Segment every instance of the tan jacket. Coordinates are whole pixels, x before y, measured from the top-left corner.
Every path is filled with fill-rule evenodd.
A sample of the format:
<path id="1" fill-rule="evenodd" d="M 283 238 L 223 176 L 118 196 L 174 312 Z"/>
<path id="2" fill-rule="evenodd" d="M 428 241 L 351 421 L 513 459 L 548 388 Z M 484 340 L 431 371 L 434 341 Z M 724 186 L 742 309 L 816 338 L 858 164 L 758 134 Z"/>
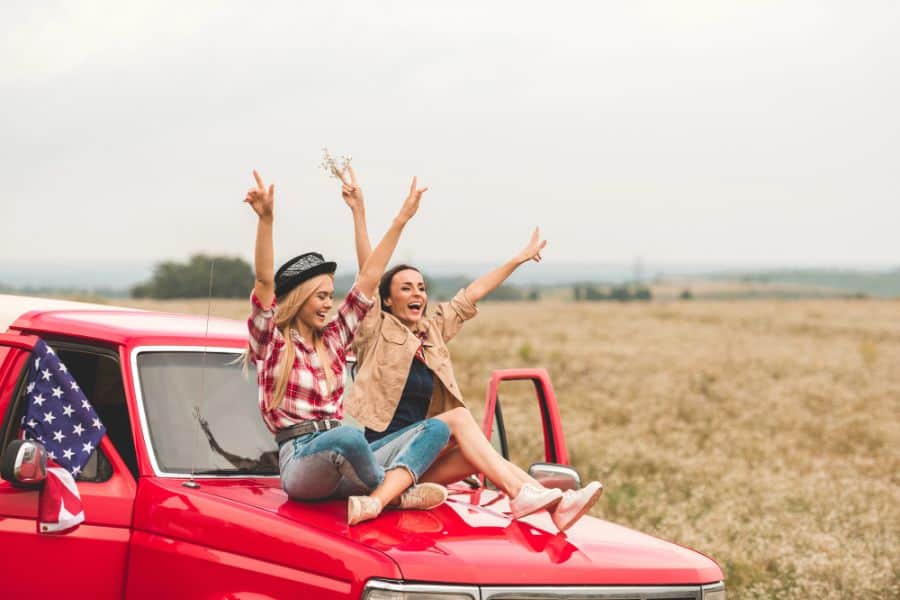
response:
<path id="1" fill-rule="evenodd" d="M 417 325 L 417 330 L 425 332 L 424 342 L 390 313 L 380 310 L 380 300 L 376 295 L 376 305 L 366 316 L 357 330 L 353 344 L 357 360 L 357 372 L 354 384 L 350 387 L 344 400 L 346 410 L 363 425 L 377 431 L 384 431 L 390 423 L 398 405 L 416 352 L 421 343 L 424 348 L 425 362 L 435 375 L 435 385 L 428 413 L 429 417 L 464 404 L 453 370 L 449 352 L 446 345 L 458 332 L 464 322 L 477 315 L 477 307 L 466 297 L 465 290 L 460 290 L 451 301 L 438 304 L 432 315 L 424 317 Z"/>

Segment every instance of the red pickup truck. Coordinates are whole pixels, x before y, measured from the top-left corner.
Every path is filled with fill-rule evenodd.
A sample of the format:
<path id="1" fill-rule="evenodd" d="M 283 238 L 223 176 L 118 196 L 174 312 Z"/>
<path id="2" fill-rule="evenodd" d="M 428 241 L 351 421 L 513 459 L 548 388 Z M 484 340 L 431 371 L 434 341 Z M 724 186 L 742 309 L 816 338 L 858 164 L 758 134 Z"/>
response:
<path id="1" fill-rule="evenodd" d="M 149 598 L 441 600 L 584 599 L 724 600 L 723 572 L 713 560 L 697 552 L 602 520 L 585 517 L 564 534 L 556 531 L 546 513 L 512 521 L 506 496 L 476 480 L 454 484 L 448 502 L 433 511 L 387 511 L 375 520 L 348 528 L 345 501 L 302 503 L 288 500 L 278 483 L 276 445 L 257 413 L 255 377 L 245 378 L 236 360 L 247 341 L 243 322 L 4 296 L 0 300 L 0 353 L 0 450 L 19 437 L 28 355 L 38 337 L 50 344 L 86 393 L 107 428 L 106 436 L 77 480 L 86 516 L 83 524 L 63 534 L 41 534 L 36 527 L 38 492 L 0 480 L 0 598 Z M 553 390 L 544 370 L 496 371 L 489 385 L 484 429 L 505 453 L 507 447 L 497 395 L 499 382 L 509 379 L 533 380 L 542 419 L 546 462 L 532 466 L 534 475 L 563 487 L 578 486 L 578 475 L 567 463 L 566 447 Z"/>

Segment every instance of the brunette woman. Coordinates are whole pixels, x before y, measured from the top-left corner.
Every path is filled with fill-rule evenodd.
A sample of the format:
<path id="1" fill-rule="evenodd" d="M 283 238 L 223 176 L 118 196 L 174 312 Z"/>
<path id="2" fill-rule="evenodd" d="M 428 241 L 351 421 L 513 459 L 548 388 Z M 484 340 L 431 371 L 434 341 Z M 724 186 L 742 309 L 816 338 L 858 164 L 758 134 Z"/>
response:
<path id="1" fill-rule="evenodd" d="M 543 509 L 549 509 L 554 522 L 561 531 L 567 529 L 593 506 L 603 492 L 600 482 L 591 482 L 580 490 L 563 492 L 554 488 L 546 488 L 520 468 L 506 460 L 495 451 L 464 404 L 446 345 L 467 321 L 477 314 L 476 303 L 495 289 L 521 265 L 531 260 L 539 261 L 545 244 L 536 228 L 528 244 L 509 261 L 471 283 L 448 302 L 441 303 L 426 317 L 428 295 L 424 278 L 419 270 L 407 265 L 399 265 L 386 272 L 380 281 L 378 296 L 381 311 L 373 308 L 361 324 L 353 347 L 357 358 L 358 374 L 346 400 L 348 411 L 365 426 L 367 440 L 378 440 L 414 423 L 424 422 L 429 414 L 449 425 L 455 445 L 438 459 L 424 475 L 423 481 L 450 483 L 476 472 L 482 472 L 509 496 L 513 518 L 519 518 Z M 367 262 L 372 253 L 367 232 L 363 194 L 351 169 L 342 189 L 343 198 L 353 212 L 357 256 L 360 264 Z"/>
<path id="2" fill-rule="evenodd" d="M 312 251 L 295 257 L 274 272 L 272 231 L 273 221 L 274 185 L 267 188 L 255 170 L 256 187 L 249 190 L 245 200 L 258 216 L 255 256 L 256 279 L 251 299 L 248 360 L 255 361 L 259 387 L 259 404 L 263 419 L 280 444 L 279 459 L 282 486 L 291 499 L 308 500 L 348 496 L 348 523 L 352 525 L 377 516 L 385 505 L 399 497 L 403 508 L 431 508 L 444 501 L 447 491 L 437 484 L 414 485 L 448 443 L 448 425 L 432 418 L 398 431 L 370 446 L 359 430 L 341 426 L 344 372 L 347 352 L 361 321 L 373 305 L 376 286 L 407 222 L 415 215 L 425 189 L 417 189 L 415 177 L 403 206 L 382 240 L 361 265 L 358 277 L 331 320 L 327 316 L 333 304 L 335 263 L 325 261 L 321 255 Z"/>

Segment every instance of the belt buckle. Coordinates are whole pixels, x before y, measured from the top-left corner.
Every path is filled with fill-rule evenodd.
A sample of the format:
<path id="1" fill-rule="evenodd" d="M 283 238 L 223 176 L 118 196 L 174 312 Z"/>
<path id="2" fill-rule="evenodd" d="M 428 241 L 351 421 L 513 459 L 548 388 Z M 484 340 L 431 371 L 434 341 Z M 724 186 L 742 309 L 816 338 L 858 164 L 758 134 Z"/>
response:
<path id="1" fill-rule="evenodd" d="M 324 420 L 323 421 L 323 426 L 326 431 L 332 429 L 332 423 L 330 420 L 326 419 Z"/>

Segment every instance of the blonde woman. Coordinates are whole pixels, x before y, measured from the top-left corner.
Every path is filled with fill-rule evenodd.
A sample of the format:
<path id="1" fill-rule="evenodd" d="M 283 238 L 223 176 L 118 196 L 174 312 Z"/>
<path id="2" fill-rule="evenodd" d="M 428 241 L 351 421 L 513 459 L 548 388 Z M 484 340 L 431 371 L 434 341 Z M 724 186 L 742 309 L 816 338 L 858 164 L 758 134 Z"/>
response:
<path id="1" fill-rule="evenodd" d="M 333 305 L 335 263 L 325 261 L 321 255 L 312 251 L 295 257 L 274 272 L 272 230 L 273 223 L 274 184 L 267 188 L 255 170 L 256 187 L 248 191 L 245 200 L 258 216 L 255 255 L 256 280 L 251 298 L 248 359 L 255 361 L 260 392 L 259 404 L 263 419 L 279 443 L 279 463 L 282 486 L 290 498 L 303 501 L 348 496 L 348 521 L 350 525 L 376 517 L 387 504 L 399 498 L 400 507 L 426 509 L 439 505 L 446 497 L 446 490 L 435 484 L 415 485 L 446 444 L 450 433 L 445 423 L 432 419 L 409 427 L 370 446 L 359 430 L 341 426 L 343 385 L 346 356 L 358 326 L 371 307 L 376 286 L 407 222 L 415 215 L 425 188 L 417 188 L 415 177 L 403 206 L 381 241 L 362 264 L 355 283 L 338 308 L 336 317 L 326 318 Z"/>
<path id="2" fill-rule="evenodd" d="M 444 484 L 457 481 L 475 472 L 483 473 L 510 497 L 512 516 L 518 518 L 547 509 L 560 531 L 568 529 L 596 503 L 603 491 L 600 482 L 591 482 L 579 490 L 564 492 L 543 486 L 519 467 L 506 460 L 495 451 L 464 404 L 453 370 L 447 344 L 468 320 L 477 314 L 476 303 L 495 289 L 526 261 L 541 261 L 541 252 L 546 245 L 536 228 L 527 245 L 507 262 L 472 282 L 448 302 L 440 303 L 427 315 L 428 294 L 424 278 L 419 270 L 407 265 L 398 265 L 383 275 L 379 287 L 380 306 L 369 312 L 360 327 L 353 345 L 357 358 L 358 374 L 346 400 L 348 411 L 366 427 L 366 439 L 377 443 L 416 423 L 427 422 L 427 414 L 447 424 L 455 444 L 432 465 L 421 480 Z M 342 194 L 353 214 L 357 254 L 360 265 L 369 260 L 372 253 L 367 232 L 363 194 L 354 176 L 344 183 Z"/>

